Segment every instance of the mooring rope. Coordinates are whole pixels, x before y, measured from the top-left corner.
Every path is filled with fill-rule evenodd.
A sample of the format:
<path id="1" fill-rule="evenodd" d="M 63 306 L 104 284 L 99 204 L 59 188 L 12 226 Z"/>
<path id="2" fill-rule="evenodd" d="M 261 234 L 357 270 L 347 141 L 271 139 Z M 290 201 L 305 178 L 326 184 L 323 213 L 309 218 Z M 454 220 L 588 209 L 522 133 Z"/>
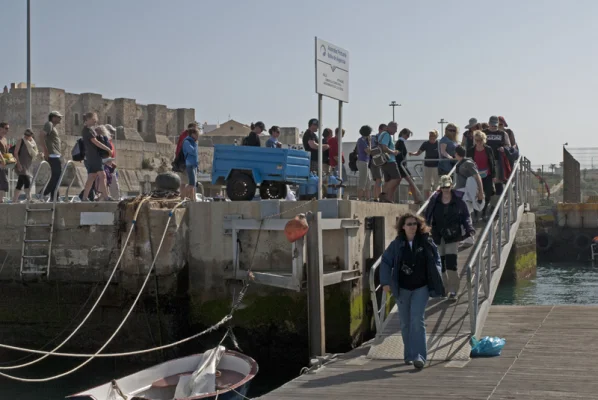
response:
<path id="1" fill-rule="evenodd" d="M 155 256 L 142 285 L 133 303 L 130 307 L 127 313 L 119 325 L 108 339 L 94 355 L 70 370 L 60 374 L 44 378 L 27 378 L 17 377 L 1 373 L 0 376 L 24 382 L 45 382 L 61 378 L 77 371 L 90 362 L 108 346 L 124 325 L 128 319 L 140 298 L 148 282 L 158 257 Z M 157 249 L 156 256 L 160 252 L 162 246 L 168 230 L 174 211 L 180 206 L 189 201 L 187 200 L 183 200 L 175 205 L 169 213 L 169 217 L 166 224 L 160 243 Z M 135 216 L 135 221 L 138 213 L 143 203 L 143 201 L 140 204 Z M 49 354 L 40 358 L 38 361 L 50 355 Z M 143 200 L 147 200 L 150 197 L 148 197 Z M 124 247 L 122 254 L 124 254 Z"/>
<path id="2" fill-rule="evenodd" d="M 87 360 L 70 370 L 57 375 L 45 378 L 24 378 L 12 376 L 1 372 L 0 376 L 23 382 L 45 382 L 61 378 L 75 372 L 90 362 L 95 358 L 104 357 L 118 357 L 138 355 L 165 349 L 179 345 L 216 330 L 232 319 L 234 313 L 238 308 L 250 285 L 253 265 L 261 233 L 263 229 L 263 222 L 268 219 L 278 217 L 305 207 L 311 204 L 314 200 L 308 202 L 288 210 L 267 216 L 261 219 L 255 246 L 249 265 L 247 272 L 250 279 L 244 281 L 244 285 L 236 299 L 233 303 L 228 314 L 223 317 L 220 321 L 201 332 L 173 343 L 148 349 L 119 353 L 111 353 L 101 354 L 101 352 L 114 338 L 118 333 L 132 312 L 143 292 L 155 265 L 167 232 L 174 210 L 190 200 L 183 200 L 174 207 L 171 211 L 159 245 L 156 252 L 155 256 L 140 290 L 129 310 L 123 320 L 103 346 L 95 354 L 65 353 L 59 353 L 55 351 L 50 352 L 0 344 L 0 348 L 6 348 L 11 350 L 27 352 L 39 354 L 44 354 L 44 356 L 23 366 L 30 365 L 43 359 L 50 355 L 57 356 L 87 358 Z M 137 215 L 143 202 L 149 199 L 149 196 L 142 200 L 136 212 L 131 229 L 127 238 L 127 243 L 134 226 Z M 230 326 L 219 343 L 222 343 L 232 332 Z M 117 263 L 118 264 L 124 253 L 124 247 Z M 232 342 L 238 347 L 235 338 Z M 16 367 L 6 367 L 5 369 L 12 369 Z M 99 298 L 94 307 L 98 304 Z"/>
<path id="3" fill-rule="evenodd" d="M 85 323 L 98 305 L 108 288 L 125 253 L 126 245 L 130 239 L 130 238 L 135 227 L 137 217 L 143 204 L 150 198 L 148 197 L 144 197 L 139 204 L 135 212 L 129 232 L 122 250 L 118 259 L 102 291 L 94 304 L 85 317 L 70 335 L 65 339 L 53 350 L 49 352 L 44 352 L 45 355 L 37 359 L 24 364 L 8 366 L 0 366 L 0 370 L 10 370 L 23 368 L 37 363 L 53 354 L 71 339 Z M 0 344 L 0 348 L 10 348 L 6 345 Z M 1 372 L 0 376 L 3 376 Z"/>

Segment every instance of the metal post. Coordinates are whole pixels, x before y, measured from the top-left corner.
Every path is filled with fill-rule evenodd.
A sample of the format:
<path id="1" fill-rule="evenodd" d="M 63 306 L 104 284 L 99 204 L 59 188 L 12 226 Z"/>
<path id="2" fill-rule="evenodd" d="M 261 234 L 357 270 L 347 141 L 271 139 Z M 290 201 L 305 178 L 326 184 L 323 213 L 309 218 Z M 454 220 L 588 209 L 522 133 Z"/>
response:
<path id="1" fill-rule="evenodd" d="M 318 188 L 318 200 L 323 200 L 323 180 L 322 171 L 323 165 L 322 161 L 323 157 L 323 152 L 322 148 L 323 144 L 322 131 L 322 105 L 323 95 L 318 93 L 318 120 L 319 124 L 318 131 Z"/>
<path id="2" fill-rule="evenodd" d="M 510 229 L 512 222 L 512 216 L 511 212 L 512 208 L 511 204 L 512 200 L 512 185 L 510 185 L 508 189 L 508 191 L 506 195 L 505 204 L 507 208 L 507 223 L 505 229 L 506 229 L 505 234 L 507 242 L 510 240 Z"/>
<path id="3" fill-rule="evenodd" d="M 449 123 L 443 119 L 445 118 L 440 118 L 442 119 L 438 122 L 441 126 L 440 137 L 444 136 L 444 125 Z"/>
<path id="4" fill-rule="evenodd" d="M 321 218 L 321 212 L 313 213 L 308 211 L 307 216 L 309 227 L 307 235 L 307 281 L 308 303 L 308 318 L 309 340 L 310 357 L 315 357 L 325 355 L 325 316 L 324 301 L 323 278 L 323 262 L 322 241 Z"/>
<path id="5" fill-rule="evenodd" d="M 31 77 L 30 42 L 30 0 L 27 0 L 27 82 L 26 105 L 26 128 L 32 128 L 31 109 Z"/>
<path id="6" fill-rule="evenodd" d="M 499 221 L 497 243 L 498 258 L 497 259 L 497 265 L 501 266 L 501 262 L 502 244 L 503 229 L 504 217 L 504 209 L 501 204 L 501 206 L 499 206 Z"/>
<path id="7" fill-rule="evenodd" d="M 342 160 L 343 153 L 342 148 L 343 137 L 342 132 L 343 132 L 342 127 L 342 118 L 343 102 L 339 100 L 338 119 L 338 133 L 337 137 L 338 141 L 338 160 L 337 164 L 338 172 L 338 177 L 340 181 L 344 178 L 342 174 L 343 167 Z M 337 190 L 337 198 L 342 199 L 342 192 L 340 186 Z"/>
<path id="8" fill-rule="evenodd" d="M 392 102 L 388 105 L 391 107 L 392 107 L 392 121 L 395 122 L 395 107 L 399 107 L 402 105 L 400 104 L 399 104 L 395 101 L 390 101 Z"/>
<path id="9" fill-rule="evenodd" d="M 492 263 L 493 247 L 493 243 L 494 229 L 490 229 L 489 231 L 488 240 L 488 253 L 487 251 L 488 257 L 487 263 L 486 278 L 486 286 L 489 290 L 490 286 L 492 277 Z M 489 297 L 489 293 L 486 293 L 487 297 L 488 299 Z"/>

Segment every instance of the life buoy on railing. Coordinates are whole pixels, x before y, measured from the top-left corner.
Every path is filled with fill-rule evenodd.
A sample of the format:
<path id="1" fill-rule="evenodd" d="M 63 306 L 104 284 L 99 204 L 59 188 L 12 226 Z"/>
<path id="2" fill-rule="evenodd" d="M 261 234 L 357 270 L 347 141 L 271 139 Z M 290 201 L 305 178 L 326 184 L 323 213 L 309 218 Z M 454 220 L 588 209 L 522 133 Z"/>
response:
<path id="1" fill-rule="evenodd" d="M 553 240 L 552 236 L 547 233 L 543 232 L 536 234 L 536 245 L 537 249 L 543 252 L 550 250 L 553 244 Z"/>
<path id="2" fill-rule="evenodd" d="M 575 237 L 574 242 L 574 246 L 579 250 L 585 250 L 589 249 L 591 244 L 592 244 L 592 238 L 591 238 L 587 235 L 583 234 L 579 234 Z"/>

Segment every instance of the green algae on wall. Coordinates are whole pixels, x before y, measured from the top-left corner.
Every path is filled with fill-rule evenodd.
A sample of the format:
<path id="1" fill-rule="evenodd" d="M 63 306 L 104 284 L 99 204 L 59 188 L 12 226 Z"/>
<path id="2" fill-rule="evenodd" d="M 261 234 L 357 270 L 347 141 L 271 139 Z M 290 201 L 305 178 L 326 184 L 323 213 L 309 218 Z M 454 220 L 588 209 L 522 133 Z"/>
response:
<path id="1" fill-rule="evenodd" d="M 517 279 L 529 279 L 536 275 L 537 259 L 537 253 L 534 251 L 523 254 L 517 254 L 515 257 L 515 271 Z"/>
<path id="2" fill-rule="evenodd" d="M 288 340 L 292 338 L 303 347 L 308 338 L 308 316 L 307 293 L 285 292 L 281 291 L 267 294 L 247 294 L 243 300 L 242 305 L 234 314 L 231 325 L 235 327 L 235 334 L 239 330 L 252 337 L 270 337 L 271 346 L 280 341 L 287 346 Z M 363 303 L 363 295 L 352 287 L 352 283 L 342 283 L 324 287 L 325 309 L 326 341 L 327 352 L 345 352 L 361 340 L 362 326 L 364 320 Z M 189 322 L 191 326 L 198 329 L 210 326 L 218 322 L 230 312 L 231 299 L 220 299 L 201 302 L 194 296 L 190 296 L 190 305 Z"/>

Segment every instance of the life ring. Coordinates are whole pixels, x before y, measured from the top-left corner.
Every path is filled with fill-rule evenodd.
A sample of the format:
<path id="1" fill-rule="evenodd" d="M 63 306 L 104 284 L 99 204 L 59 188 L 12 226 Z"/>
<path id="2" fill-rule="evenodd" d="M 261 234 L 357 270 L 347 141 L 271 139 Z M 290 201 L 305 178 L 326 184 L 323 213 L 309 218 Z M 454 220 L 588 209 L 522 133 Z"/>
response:
<path id="1" fill-rule="evenodd" d="M 553 240 L 552 236 L 544 232 L 543 232 L 536 234 L 536 248 L 542 252 L 546 252 L 547 251 L 551 248 L 553 244 Z"/>
<path id="2" fill-rule="evenodd" d="M 591 238 L 587 235 L 583 234 L 579 234 L 574 238 L 574 243 L 575 247 L 579 250 L 585 250 L 589 249 L 591 244 L 592 244 L 592 238 Z"/>

